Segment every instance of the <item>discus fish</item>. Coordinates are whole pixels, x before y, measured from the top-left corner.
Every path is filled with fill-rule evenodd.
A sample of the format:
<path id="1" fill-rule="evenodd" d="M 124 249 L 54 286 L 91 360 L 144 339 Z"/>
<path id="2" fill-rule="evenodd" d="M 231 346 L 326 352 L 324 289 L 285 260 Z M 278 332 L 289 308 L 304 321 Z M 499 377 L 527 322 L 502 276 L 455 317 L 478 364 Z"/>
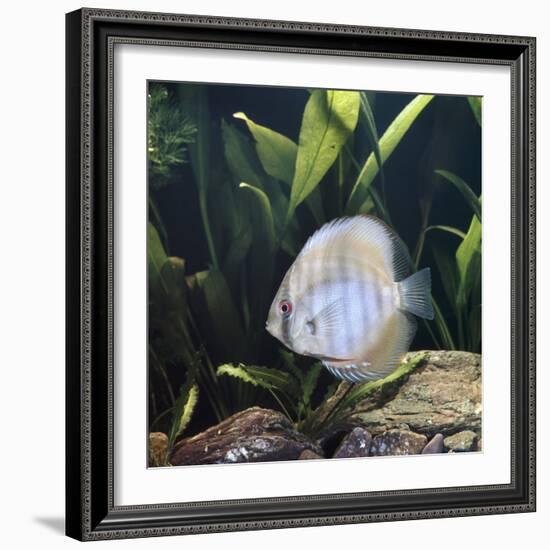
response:
<path id="1" fill-rule="evenodd" d="M 409 264 L 403 243 L 393 231 L 377 218 L 362 215 L 337 219 L 324 225 L 311 236 L 286 274 L 270 308 L 266 328 L 272 335 L 296 353 L 320 359 L 334 376 L 350 382 L 362 382 L 384 377 L 395 369 L 408 349 L 416 331 L 416 317 L 433 319 L 430 269 L 426 268 L 409 276 Z"/>

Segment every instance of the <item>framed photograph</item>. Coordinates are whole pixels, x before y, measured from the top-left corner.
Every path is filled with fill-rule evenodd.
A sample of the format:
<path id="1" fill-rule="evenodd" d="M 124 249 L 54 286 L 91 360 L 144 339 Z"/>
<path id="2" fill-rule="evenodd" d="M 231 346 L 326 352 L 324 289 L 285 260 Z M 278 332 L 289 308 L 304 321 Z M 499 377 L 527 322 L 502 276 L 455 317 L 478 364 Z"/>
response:
<path id="1" fill-rule="evenodd" d="M 67 14 L 67 536 L 91 540 L 535 511 L 535 38 L 149 13 L 83 9 Z"/>

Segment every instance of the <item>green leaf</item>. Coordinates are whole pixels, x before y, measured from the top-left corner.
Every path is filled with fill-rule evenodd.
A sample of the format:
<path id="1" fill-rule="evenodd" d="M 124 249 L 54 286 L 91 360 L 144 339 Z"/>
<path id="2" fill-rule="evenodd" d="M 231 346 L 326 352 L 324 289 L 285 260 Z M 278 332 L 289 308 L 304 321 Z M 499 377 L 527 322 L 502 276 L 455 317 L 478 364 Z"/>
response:
<path id="1" fill-rule="evenodd" d="M 261 247 L 267 247 L 267 250 L 272 254 L 275 248 L 275 239 L 274 226 L 271 205 L 268 196 L 262 190 L 242 181 L 239 187 L 247 192 L 253 198 L 254 204 L 253 214 L 259 214 L 255 220 L 255 228 L 261 230 L 260 234 L 255 236 L 261 241 Z"/>
<path id="2" fill-rule="evenodd" d="M 269 176 L 264 170 L 258 158 L 255 148 L 250 139 L 232 126 L 222 121 L 222 134 L 226 161 L 237 182 L 245 182 L 264 191 L 269 198 L 271 206 L 275 229 L 278 235 L 282 232 L 288 205 L 288 199 L 280 184 Z M 242 211 L 238 215 L 243 216 Z"/>
<path id="3" fill-rule="evenodd" d="M 417 95 L 399 114 L 392 122 L 386 130 L 379 142 L 379 147 L 382 159 L 382 164 L 386 162 L 402 139 L 407 133 L 414 122 L 433 98 L 433 95 Z M 350 216 L 358 212 L 367 195 L 368 190 L 379 170 L 378 162 L 376 160 L 376 156 L 373 151 L 367 159 L 360 172 L 355 183 L 347 203 L 346 211 Z"/>
<path id="4" fill-rule="evenodd" d="M 273 218 L 269 199 L 263 191 L 246 183 L 241 183 L 240 187 L 250 200 L 249 213 L 253 230 L 254 238 L 251 244 L 251 253 L 248 259 L 248 268 L 252 276 L 248 283 L 248 294 L 250 298 L 250 324 L 255 330 L 254 337 L 259 338 L 264 332 L 264 327 L 271 299 L 274 265 L 276 249 L 276 242 Z"/>
<path id="5" fill-rule="evenodd" d="M 441 225 L 431 225 L 433 226 L 428 226 L 425 230 L 426 234 L 429 231 L 433 230 L 437 230 L 453 234 L 463 239 L 465 238 L 466 234 L 458 229 L 451 226 Z"/>
<path id="6" fill-rule="evenodd" d="M 287 373 L 278 369 L 259 366 L 251 366 L 249 365 L 245 367 L 248 373 L 261 383 L 267 387 L 268 386 L 272 389 L 276 389 L 282 392 L 288 392 L 292 393 L 293 385 L 293 381 L 290 375 Z"/>
<path id="7" fill-rule="evenodd" d="M 238 379 L 246 383 L 251 384 L 255 386 L 261 386 L 261 383 L 253 377 L 241 366 L 236 366 L 232 364 L 223 364 L 218 367 L 216 372 L 217 376 L 223 375 L 227 375 Z"/>
<path id="8" fill-rule="evenodd" d="M 306 199 L 319 183 L 336 159 L 341 149 L 356 127 L 358 119 L 360 99 L 358 92 L 326 90 L 315 90 L 310 96 L 304 111 L 300 132 L 296 164 L 287 216 L 287 221 L 291 218 L 297 206 Z"/>
<path id="9" fill-rule="evenodd" d="M 240 231 L 235 233 L 231 241 L 225 258 L 223 270 L 224 272 L 233 274 L 237 272 L 241 266 L 247 255 L 253 239 L 253 235 L 250 227 L 243 225 L 240 229 Z"/>
<path id="10" fill-rule="evenodd" d="M 314 391 L 318 381 L 320 375 L 323 369 L 323 365 L 320 363 L 314 363 L 311 367 L 306 373 L 303 380 L 302 389 L 302 401 L 307 408 L 310 404 L 312 395 Z"/>
<path id="11" fill-rule="evenodd" d="M 161 282 L 160 274 L 162 267 L 167 259 L 167 256 L 157 231 L 153 224 L 148 222 L 147 243 L 148 268 L 149 288 L 152 289 L 156 289 Z"/>
<path id="12" fill-rule="evenodd" d="M 279 348 L 279 354 L 282 360 L 285 369 L 301 383 L 303 383 L 304 374 L 302 370 L 295 364 L 296 357 L 294 354 L 283 348 Z"/>
<path id="13" fill-rule="evenodd" d="M 247 357 L 248 347 L 240 316 L 227 283 L 221 271 L 213 270 L 199 272 L 186 279 L 190 292 L 189 296 L 195 317 L 199 325 L 200 332 L 208 350 L 217 358 L 223 360 L 230 360 Z"/>
<path id="14" fill-rule="evenodd" d="M 256 151 L 265 171 L 271 176 L 288 184 L 291 185 L 293 180 L 298 147 L 292 140 L 285 136 L 268 128 L 255 123 L 246 116 L 245 113 L 239 112 L 232 115 L 237 119 L 245 121 L 256 142 Z"/>
<path id="15" fill-rule="evenodd" d="M 473 216 L 468 232 L 456 251 L 456 258 L 459 274 L 459 286 L 457 298 L 457 304 L 461 305 L 465 303 L 473 288 L 481 276 L 481 244 L 482 226 L 477 216 Z"/>
<path id="16" fill-rule="evenodd" d="M 277 369 L 260 366 L 256 366 L 240 364 L 236 366 L 232 364 L 223 364 L 217 368 L 217 375 L 227 375 L 238 378 L 244 382 L 251 384 L 255 386 L 270 390 L 276 390 L 286 394 L 292 389 L 293 383 L 289 374 L 283 371 Z"/>
<path id="17" fill-rule="evenodd" d="M 459 275 L 455 257 L 447 252 L 446 249 L 441 249 L 437 247 L 433 247 L 432 252 L 440 279 L 442 285 L 448 302 L 454 307 L 459 285 Z"/>
<path id="18" fill-rule="evenodd" d="M 189 150 L 192 168 L 197 186 L 201 216 L 210 256 L 213 266 L 218 269 L 219 264 L 207 207 L 211 175 L 210 168 L 212 161 L 211 157 L 210 130 L 210 112 L 208 102 L 208 87 L 204 85 L 196 85 L 182 86 L 178 87 L 180 100 L 185 112 L 197 129 L 196 139 L 194 143 L 189 144 Z"/>
<path id="19" fill-rule="evenodd" d="M 362 117 L 365 123 L 367 138 L 374 154 L 377 165 L 381 168 L 380 170 L 382 182 L 382 191 L 385 187 L 382 154 L 380 149 L 379 138 L 374 116 L 367 93 L 365 92 L 361 92 L 361 111 Z"/>
<path id="20" fill-rule="evenodd" d="M 229 168 L 237 181 L 246 181 L 253 185 L 264 189 L 265 174 L 263 172 L 262 166 L 258 158 L 253 144 L 250 139 L 241 132 L 231 125 L 222 120 L 222 135 L 224 146 L 225 158 Z"/>
<path id="21" fill-rule="evenodd" d="M 440 169 L 436 169 L 434 172 L 453 184 L 466 200 L 479 220 L 481 222 L 481 202 L 466 182 L 458 176 L 448 171 Z"/>
<path id="22" fill-rule="evenodd" d="M 257 124 L 251 120 L 243 113 L 235 113 L 233 117 L 245 121 L 256 142 L 256 151 L 266 173 L 291 187 L 294 176 L 298 146 L 289 138 L 266 127 Z M 316 187 L 307 198 L 306 202 L 314 218 L 318 224 L 322 224 L 324 219 L 322 199 Z M 253 180 L 243 176 L 241 180 L 256 184 Z M 288 199 L 284 198 L 285 216 L 288 205 Z"/>
<path id="23" fill-rule="evenodd" d="M 171 309 L 183 313 L 186 309 L 186 291 L 185 268 L 185 263 L 183 259 L 176 257 L 168 257 L 161 268 L 160 275 L 163 285 L 166 290 L 166 296 L 167 306 Z"/>
<path id="24" fill-rule="evenodd" d="M 198 386 L 194 383 L 182 386 L 179 397 L 174 405 L 172 425 L 169 437 L 169 449 L 170 451 L 175 440 L 182 434 L 189 424 L 191 420 L 194 411 L 198 402 L 199 392 Z"/>
<path id="25" fill-rule="evenodd" d="M 468 96 L 467 99 L 471 109 L 477 122 L 480 127 L 482 123 L 482 97 L 476 96 Z"/>

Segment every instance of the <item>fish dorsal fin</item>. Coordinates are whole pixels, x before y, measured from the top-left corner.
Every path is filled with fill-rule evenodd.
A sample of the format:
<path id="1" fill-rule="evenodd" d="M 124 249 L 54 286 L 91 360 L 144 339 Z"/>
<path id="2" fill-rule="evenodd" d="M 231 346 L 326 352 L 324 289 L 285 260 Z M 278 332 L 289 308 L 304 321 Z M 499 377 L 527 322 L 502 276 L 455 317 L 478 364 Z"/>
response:
<path id="1" fill-rule="evenodd" d="M 386 272 L 393 282 L 398 282 L 407 277 L 409 273 L 407 252 L 401 240 L 391 229 L 380 220 L 372 216 L 364 215 L 360 215 L 352 217 L 340 218 L 327 223 L 311 236 L 300 253 L 300 257 L 304 258 L 318 254 L 326 258 L 332 255 L 348 255 L 353 258 L 362 258 L 378 266 Z"/>

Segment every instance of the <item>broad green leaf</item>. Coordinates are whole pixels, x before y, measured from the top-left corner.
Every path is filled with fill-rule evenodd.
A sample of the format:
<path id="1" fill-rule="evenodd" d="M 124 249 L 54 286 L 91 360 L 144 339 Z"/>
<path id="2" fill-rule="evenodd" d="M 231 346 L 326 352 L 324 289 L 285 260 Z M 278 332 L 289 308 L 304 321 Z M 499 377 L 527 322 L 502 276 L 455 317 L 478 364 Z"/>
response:
<path id="1" fill-rule="evenodd" d="M 256 240 L 260 241 L 260 246 L 266 249 L 272 255 L 275 249 L 275 238 L 274 225 L 270 201 L 267 195 L 262 190 L 247 183 L 242 182 L 239 187 L 246 192 L 253 198 L 255 208 L 253 209 L 252 213 L 255 224 L 255 229 L 260 231 L 260 233 L 255 233 Z"/>
<path id="2" fill-rule="evenodd" d="M 482 123 L 482 97 L 478 96 L 469 96 L 467 99 L 471 109 L 477 122 L 480 127 Z"/>
<path id="3" fill-rule="evenodd" d="M 271 206 L 268 196 L 261 190 L 246 183 L 240 183 L 240 189 L 248 196 L 250 203 L 249 211 L 254 237 L 251 244 L 251 253 L 248 259 L 248 268 L 252 276 L 248 282 L 248 294 L 250 301 L 250 325 L 256 329 L 256 337 L 263 333 L 263 329 L 272 297 L 271 295 L 273 280 L 273 275 L 276 246 L 275 232 Z"/>
<path id="4" fill-rule="evenodd" d="M 315 90 L 310 96 L 304 111 L 300 132 L 296 164 L 287 216 L 287 221 L 291 218 L 297 206 L 306 199 L 315 188 L 335 161 L 341 149 L 356 127 L 358 119 L 360 99 L 358 92 L 326 90 Z"/>
<path id="5" fill-rule="evenodd" d="M 233 117 L 245 121 L 256 142 L 256 151 L 266 173 L 283 182 L 290 187 L 293 183 L 298 146 L 289 138 L 266 127 L 257 124 L 251 120 L 243 113 L 235 113 Z M 307 198 L 306 202 L 314 218 L 319 225 L 324 222 L 323 206 L 321 196 L 316 187 Z M 241 179 L 257 185 L 255 181 L 243 175 Z M 285 215 L 289 200 L 285 198 L 284 204 L 285 208 Z"/>
<path id="6" fill-rule="evenodd" d="M 269 176 L 264 170 L 259 160 L 254 146 L 250 139 L 228 123 L 222 122 L 222 135 L 224 142 L 224 148 L 226 160 L 230 169 L 238 183 L 245 181 L 249 184 L 264 191 L 268 196 L 271 205 L 276 234 L 280 235 L 283 229 L 288 203 L 288 199 L 280 184 Z M 244 215 L 240 211 L 239 216 Z"/>
<path id="7" fill-rule="evenodd" d="M 166 290 L 166 305 L 171 309 L 183 313 L 186 308 L 186 290 L 185 267 L 185 263 L 183 259 L 176 257 L 168 257 L 162 266 L 160 272 L 160 276 L 163 282 L 163 286 Z"/>
<path id="8" fill-rule="evenodd" d="M 232 274 L 238 271 L 246 257 L 250 248 L 253 238 L 253 236 L 251 228 L 247 226 L 242 226 L 239 232 L 235 233 L 229 245 L 225 258 L 224 266 L 223 268 L 224 272 L 232 273 Z"/>
<path id="9" fill-rule="evenodd" d="M 387 128 L 379 142 L 379 147 L 382 159 L 382 164 L 386 162 L 402 139 L 407 133 L 413 123 L 423 111 L 433 98 L 433 95 L 417 95 L 398 115 Z M 376 160 L 376 156 L 373 151 L 367 159 L 358 176 L 351 193 L 346 208 L 346 212 L 350 215 L 356 214 L 367 196 L 368 190 L 379 170 L 378 162 Z"/>
<path id="10" fill-rule="evenodd" d="M 232 125 L 223 121 L 221 126 L 224 145 L 225 158 L 230 170 L 238 181 L 246 181 L 255 186 L 264 189 L 264 185 L 265 175 L 263 174 L 262 166 L 257 156 L 255 148 L 250 139 Z"/>
<path id="11" fill-rule="evenodd" d="M 285 136 L 268 128 L 255 123 L 246 116 L 245 113 L 239 112 L 232 115 L 236 118 L 245 121 L 256 142 L 256 151 L 265 171 L 271 176 L 288 184 L 291 185 L 293 179 L 298 147 L 292 140 Z"/>
<path id="12" fill-rule="evenodd" d="M 482 226 L 477 216 L 473 216 L 468 232 L 456 251 L 456 258 L 459 274 L 459 286 L 457 300 L 457 304 L 461 305 L 465 303 L 473 288 L 477 281 L 481 276 L 481 244 Z"/>
<path id="13" fill-rule="evenodd" d="M 205 344 L 214 357 L 223 360 L 233 360 L 239 358 L 246 357 L 248 347 L 240 316 L 227 283 L 221 271 L 213 270 L 199 272 L 186 279 L 190 291 L 189 295 L 195 318 L 199 325 L 199 330 Z"/>
<path id="14" fill-rule="evenodd" d="M 481 203 L 479 199 L 468 184 L 465 181 L 455 174 L 446 170 L 438 169 L 434 171 L 434 172 L 453 184 L 466 200 L 472 209 L 474 213 L 478 218 L 481 222 Z"/>
<path id="15" fill-rule="evenodd" d="M 248 204 L 242 197 L 242 193 L 236 184 L 232 181 L 226 181 L 216 189 L 216 200 L 209 204 L 212 210 L 217 213 L 216 221 L 218 226 L 218 240 L 221 244 L 220 249 L 221 269 L 230 287 L 235 294 L 240 285 L 243 263 L 249 251 L 253 236 L 252 229 L 247 212 Z M 223 204 L 223 209 L 217 206 Z"/>

